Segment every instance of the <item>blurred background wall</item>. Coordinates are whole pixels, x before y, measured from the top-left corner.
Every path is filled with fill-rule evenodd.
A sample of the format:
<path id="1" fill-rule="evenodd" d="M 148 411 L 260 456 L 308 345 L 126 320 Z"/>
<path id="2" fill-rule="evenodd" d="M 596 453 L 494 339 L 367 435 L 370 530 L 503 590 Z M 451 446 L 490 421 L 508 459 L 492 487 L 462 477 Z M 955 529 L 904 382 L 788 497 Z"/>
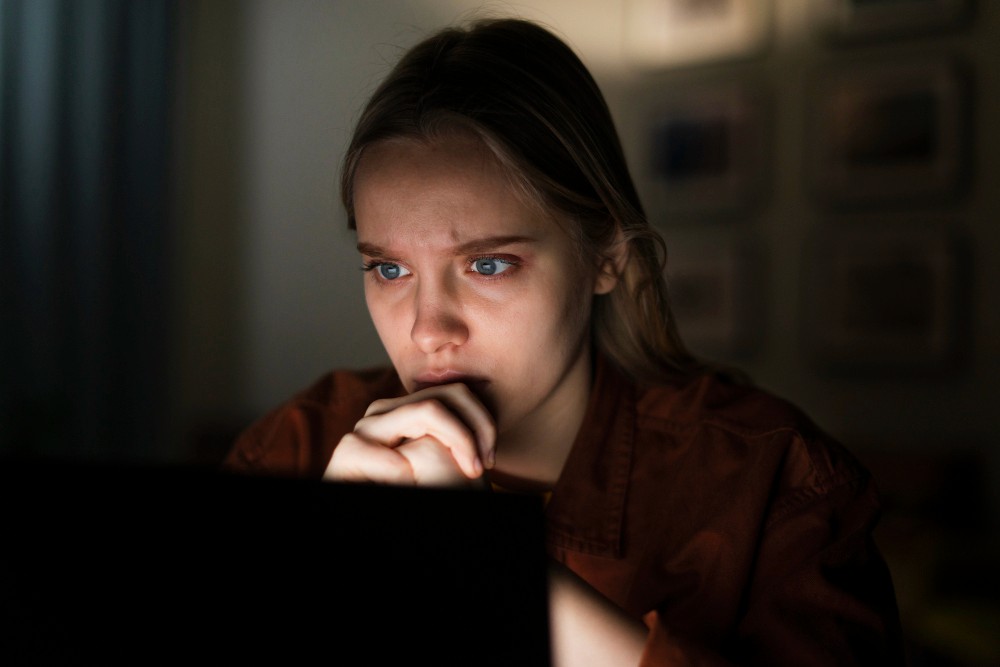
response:
<path id="1" fill-rule="evenodd" d="M 485 4 L 487 12 L 513 12 L 549 23 L 579 51 L 604 88 L 652 218 L 671 242 L 673 261 L 686 268 L 707 251 L 736 258 L 718 273 L 737 271 L 751 315 L 727 312 L 713 321 L 725 331 L 715 337 L 703 312 L 688 328 L 692 348 L 745 368 L 759 383 L 802 404 L 824 426 L 852 444 L 883 449 L 976 449 L 987 455 L 991 471 L 999 469 L 995 398 L 1000 395 L 1000 338 L 994 335 L 1000 314 L 995 291 L 1000 197 L 994 184 L 1000 175 L 1000 130 L 989 120 L 1000 101 L 1000 15 L 995 3 L 982 3 L 962 21 L 879 39 L 837 41 L 823 33 L 814 2 L 549 2 Z M 331 367 L 385 363 L 385 357 L 365 313 L 353 244 L 336 192 L 339 158 L 361 105 L 402 49 L 436 26 L 483 12 L 478 1 L 187 3 L 181 16 L 176 114 L 175 283 L 175 388 L 178 443 L 202 422 L 229 413 L 237 421 L 259 415 Z M 817 101 L 830 106 L 816 82 L 850 75 L 888 87 L 875 76 L 889 67 L 928 60 L 931 78 L 939 61 L 957 58 L 969 86 L 960 122 L 971 148 L 960 156 L 962 171 L 886 201 L 840 204 L 816 189 L 813 170 L 830 150 L 810 116 Z M 948 319 L 940 328 L 945 344 L 891 335 L 880 366 L 873 346 L 844 334 L 824 349 L 810 322 L 836 327 L 813 314 L 811 303 L 851 298 L 816 282 L 809 269 L 819 262 L 813 241 L 851 246 L 859 229 L 913 234 L 920 249 L 957 235 L 956 253 L 927 261 L 955 263 L 952 312 L 913 313 L 918 325 Z M 729 109 L 731 139 L 752 145 L 756 157 L 745 170 L 709 182 L 708 194 L 666 186 L 653 167 L 656 124 L 666 118 L 690 119 L 701 99 L 708 109 Z M 686 58 L 651 45 L 643 55 L 625 49 L 630 12 L 671 5 L 697 7 L 681 18 L 713 27 L 712 7 L 762 8 L 764 28 L 729 29 L 733 53 Z M 698 171 L 675 156 L 676 183 Z M 711 160 L 711 137 L 688 150 Z M 686 208 L 669 207 L 672 194 L 688 197 Z M 892 342 L 910 346 L 908 356 L 893 349 Z M 856 348 L 859 364 L 844 360 Z M 845 180 L 842 189 L 864 187 Z M 937 186 L 941 196 L 923 196 Z"/>
<path id="2" fill-rule="evenodd" d="M 998 274 L 1000 179 L 1000 3 L 923 0 L 871 2 L 828 0 L 545 0 L 481 4 L 472 0 L 91 2 L 3 0 L 0 6 L 2 265 L 0 444 L 4 452 L 49 457 L 120 458 L 215 466 L 237 431 L 329 369 L 387 363 L 364 307 L 354 242 L 337 198 L 338 163 L 362 103 L 403 50 L 438 25 L 485 14 L 514 14 L 546 22 L 578 51 L 606 93 L 650 216 L 669 241 L 671 279 L 681 330 L 695 351 L 744 368 L 759 384 L 796 402 L 875 469 L 893 511 L 882 530 L 902 586 L 901 599 L 927 638 L 939 631 L 970 663 L 997 647 L 974 628 L 997 621 L 995 605 L 968 605 L 965 590 L 996 591 L 996 574 L 984 582 L 982 562 L 995 556 L 1000 470 L 1000 358 Z M 960 600 L 953 614 L 920 604 L 934 597 Z M 101 192 L 97 206 L 88 208 L 86 193 Z M 960 626 L 971 633 L 963 642 L 951 641 Z"/>

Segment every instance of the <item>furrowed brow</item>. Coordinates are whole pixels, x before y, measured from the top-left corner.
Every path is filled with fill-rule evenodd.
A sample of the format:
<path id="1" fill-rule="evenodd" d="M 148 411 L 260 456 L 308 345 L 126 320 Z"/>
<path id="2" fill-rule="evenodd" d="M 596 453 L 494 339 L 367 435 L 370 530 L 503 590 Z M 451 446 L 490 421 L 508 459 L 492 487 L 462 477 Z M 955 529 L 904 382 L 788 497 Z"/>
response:
<path id="1" fill-rule="evenodd" d="M 362 242 L 357 243 L 357 249 L 361 254 L 375 258 L 385 259 L 389 256 L 387 252 L 379 246 L 370 243 Z"/>
<path id="2" fill-rule="evenodd" d="M 477 239 L 462 243 L 456 246 L 454 250 L 456 254 L 470 254 L 489 251 L 513 244 L 533 242 L 535 239 L 525 236 L 496 236 Z"/>

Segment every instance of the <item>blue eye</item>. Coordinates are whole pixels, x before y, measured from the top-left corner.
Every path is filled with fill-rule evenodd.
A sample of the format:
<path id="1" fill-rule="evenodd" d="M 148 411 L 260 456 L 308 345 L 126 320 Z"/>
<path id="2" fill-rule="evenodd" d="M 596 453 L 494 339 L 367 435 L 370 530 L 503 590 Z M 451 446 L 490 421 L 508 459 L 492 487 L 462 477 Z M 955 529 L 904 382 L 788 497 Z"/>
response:
<path id="1" fill-rule="evenodd" d="M 480 258 L 472 262 L 472 267 L 474 271 L 482 275 L 492 276 L 502 273 L 509 269 L 514 263 L 498 258 Z"/>
<path id="2" fill-rule="evenodd" d="M 381 278 L 390 281 L 409 274 L 410 272 L 397 264 L 389 263 L 381 263 L 374 267 Z"/>

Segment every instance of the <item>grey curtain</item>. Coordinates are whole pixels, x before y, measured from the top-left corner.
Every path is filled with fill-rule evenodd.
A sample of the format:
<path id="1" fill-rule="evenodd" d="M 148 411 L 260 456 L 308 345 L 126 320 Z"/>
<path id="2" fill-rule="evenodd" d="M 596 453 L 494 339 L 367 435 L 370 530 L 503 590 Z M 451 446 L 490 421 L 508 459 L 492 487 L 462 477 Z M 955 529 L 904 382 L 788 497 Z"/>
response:
<path id="1" fill-rule="evenodd" d="M 168 344 L 168 188 L 173 18 L 172 3 L 163 0 L 0 0 L 0 357 L 0 455 L 57 459 L 147 459 L 162 451 L 167 396 Z"/>

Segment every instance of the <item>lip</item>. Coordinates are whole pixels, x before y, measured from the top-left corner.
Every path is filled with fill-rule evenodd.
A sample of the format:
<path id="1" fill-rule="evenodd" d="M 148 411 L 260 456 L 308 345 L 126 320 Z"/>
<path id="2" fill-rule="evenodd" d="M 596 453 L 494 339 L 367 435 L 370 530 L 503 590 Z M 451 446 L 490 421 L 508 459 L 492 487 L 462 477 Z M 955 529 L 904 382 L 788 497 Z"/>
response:
<path id="1" fill-rule="evenodd" d="M 471 388 L 481 388 L 490 382 L 485 378 L 477 376 L 457 370 L 445 369 L 424 371 L 413 378 L 415 385 L 415 389 L 419 390 L 434 386 L 457 383 L 462 383 L 467 385 Z"/>

